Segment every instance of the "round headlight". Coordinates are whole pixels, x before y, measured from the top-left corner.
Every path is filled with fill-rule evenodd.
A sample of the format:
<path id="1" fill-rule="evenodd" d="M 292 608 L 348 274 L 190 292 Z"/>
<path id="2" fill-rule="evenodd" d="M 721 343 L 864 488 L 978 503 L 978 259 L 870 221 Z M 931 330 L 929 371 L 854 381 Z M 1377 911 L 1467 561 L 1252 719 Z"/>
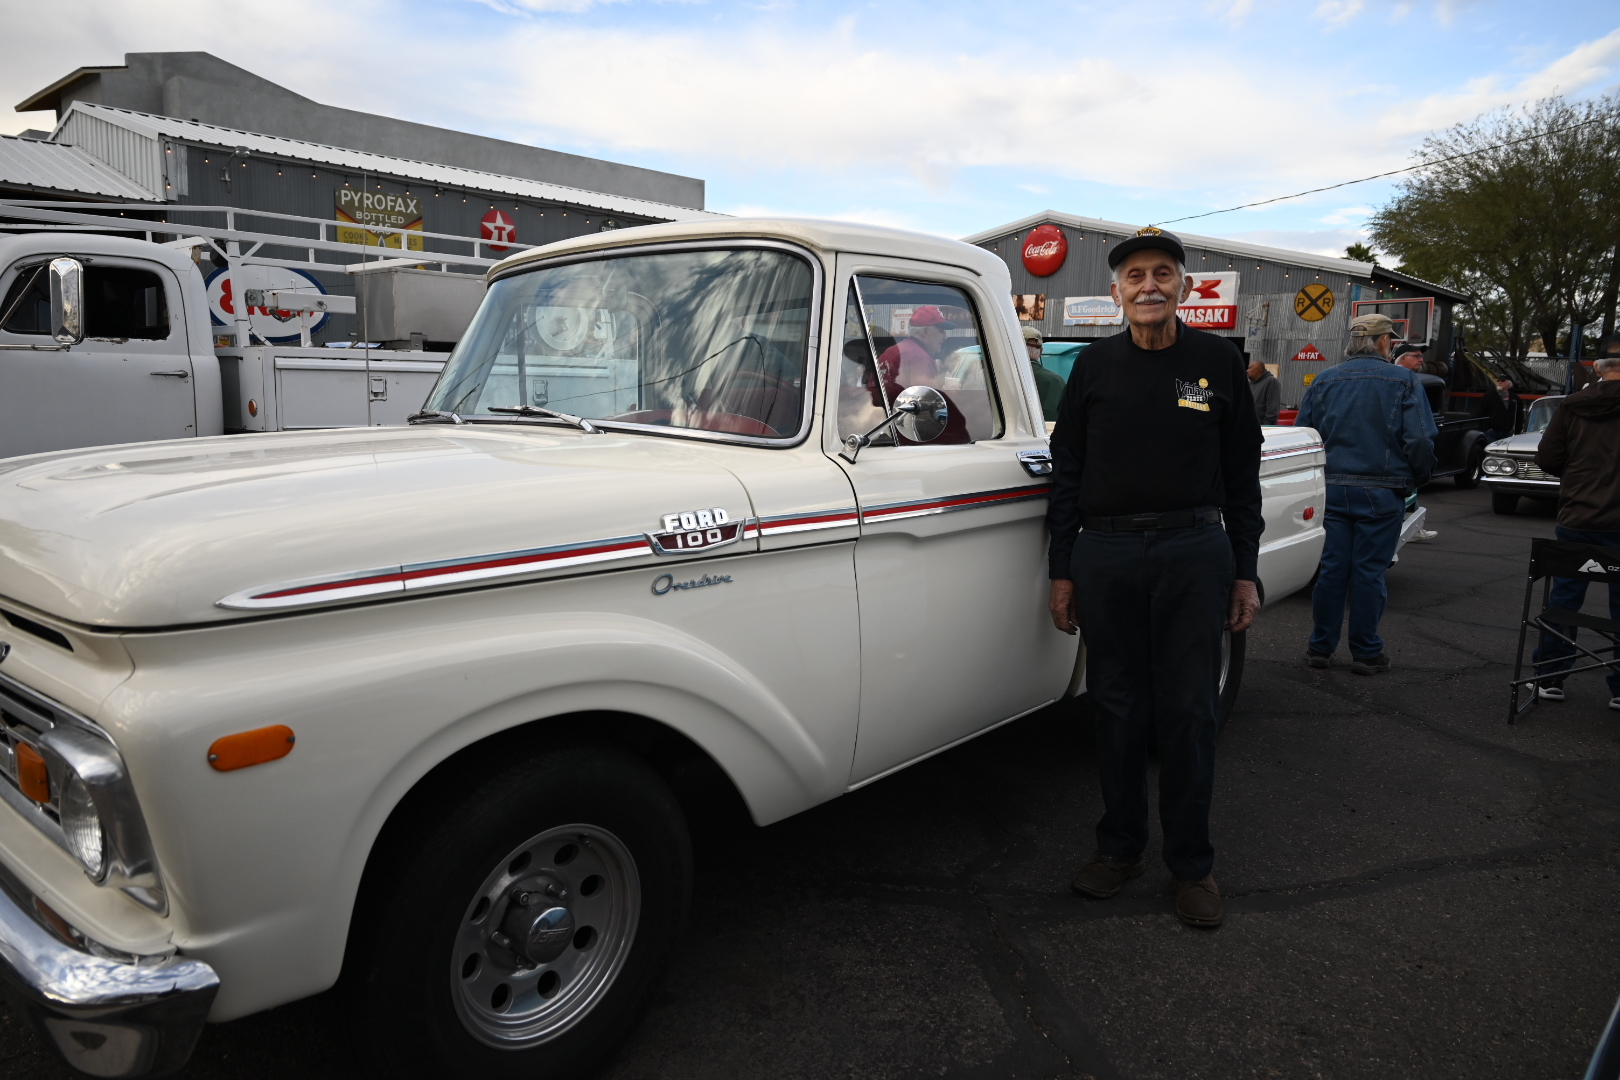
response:
<path id="1" fill-rule="evenodd" d="M 60 800 L 60 821 L 70 849 L 92 876 L 99 878 L 105 866 L 105 841 L 101 822 L 87 785 L 75 774 L 68 780 Z"/>
<path id="2" fill-rule="evenodd" d="M 1484 460 L 1483 468 L 1486 473 L 1496 475 L 1502 475 L 1514 472 L 1514 465 L 1510 460 L 1498 457 L 1488 457 Z"/>

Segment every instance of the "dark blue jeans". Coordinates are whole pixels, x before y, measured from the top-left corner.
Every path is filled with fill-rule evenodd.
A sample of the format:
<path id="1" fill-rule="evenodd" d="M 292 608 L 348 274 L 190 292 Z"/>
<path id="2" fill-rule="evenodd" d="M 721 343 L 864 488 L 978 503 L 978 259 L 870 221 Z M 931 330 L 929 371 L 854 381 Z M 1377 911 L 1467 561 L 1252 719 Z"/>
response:
<path id="1" fill-rule="evenodd" d="M 1537 675 L 1556 674 L 1575 666 L 1577 654 L 1572 646 L 1543 633 L 1533 656 Z M 1584 603 L 1589 581 L 1580 579 L 1552 578 L 1547 606 L 1579 611 Z M 1555 529 L 1556 540 L 1620 548 L 1620 532 L 1577 530 L 1558 525 Z M 1609 618 L 1620 621 L 1620 583 L 1612 582 L 1608 584 L 1609 596 Z M 1606 679 L 1612 697 L 1620 697 L 1620 671 L 1611 671 Z M 1560 630 L 1573 641 L 1579 631 L 1574 626 L 1560 626 Z M 1562 685 L 1562 678 L 1549 678 L 1541 680 L 1548 685 Z M 1584 657 L 1579 657 L 1581 665 L 1593 662 Z M 1600 657 L 1607 650 L 1594 650 Z"/>
<path id="2" fill-rule="evenodd" d="M 1314 629 L 1307 648 L 1312 652 L 1331 656 L 1339 643 L 1347 602 L 1349 607 L 1349 644 L 1352 657 L 1361 661 L 1381 656 L 1384 644 L 1377 631 L 1388 598 L 1384 575 L 1395 554 L 1403 518 L 1403 498 L 1394 489 L 1327 485 L 1324 546 L 1313 598 Z"/>
<path id="3" fill-rule="evenodd" d="M 1150 732 L 1155 735 L 1160 757 L 1159 806 L 1166 865 L 1178 880 L 1199 880 L 1211 873 L 1214 855 L 1208 823 L 1213 784 L 1222 634 L 1234 575 L 1234 558 L 1224 529 L 1219 524 L 1201 524 L 1190 528 L 1125 532 L 1082 530 L 1074 547 L 1072 567 L 1080 626 L 1087 646 L 1087 688 L 1094 704 L 1098 764 L 1105 812 L 1096 829 L 1098 849 L 1113 858 L 1134 859 L 1148 843 L 1147 747 Z"/>

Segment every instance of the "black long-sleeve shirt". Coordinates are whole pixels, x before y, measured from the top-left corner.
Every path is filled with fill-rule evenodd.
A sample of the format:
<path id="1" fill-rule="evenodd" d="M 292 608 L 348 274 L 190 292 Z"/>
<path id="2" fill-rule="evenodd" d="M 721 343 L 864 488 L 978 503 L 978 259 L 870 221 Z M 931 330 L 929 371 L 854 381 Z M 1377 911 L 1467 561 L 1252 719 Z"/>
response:
<path id="1" fill-rule="evenodd" d="M 1079 355 L 1064 394 L 1051 440 L 1054 463 L 1054 488 L 1048 511 L 1050 577 L 1070 580 L 1072 550 L 1083 516 L 1118 516 L 1215 506 L 1221 508 L 1239 580 L 1256 580 L 1259 541 L 1263 528 L 1259 467 L 1262 438 L 1241 354 L 1231 341 L 1178 323 L 1178 340 L 1165 350 L 1143 350 L 1133 343 L 1129 330 L 1086 347 Z"/>

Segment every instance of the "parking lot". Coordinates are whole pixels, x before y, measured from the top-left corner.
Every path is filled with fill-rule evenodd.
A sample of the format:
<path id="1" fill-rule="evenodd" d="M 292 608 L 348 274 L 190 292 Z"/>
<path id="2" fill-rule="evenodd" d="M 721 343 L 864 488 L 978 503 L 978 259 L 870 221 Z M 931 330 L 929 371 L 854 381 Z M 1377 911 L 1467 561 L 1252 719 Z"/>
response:
<path id="1" fill-rule="evenodd" d="M 659 1002 L 604 1076 L 616 1080 L 681 1077 L 1225 1078 L 1240 1077 L 1579 1077 L 1620 988 L 1620 860 L 1620 719 L 1593 675 L 1570 681 L 1568 703 L 1540 707 L 1516 728 L 1505 725 L 1506 696 L 1529 537 L 1551 534 L 1551 513 L 1529 504 L 1513 519 L 1492 515 L 1487 494 L 1439 485 L 1423 494 L 1438 540 L 1409 547 L 1390 577 L 1391 602 L 1384 628 L 1395 670 L 1373 678 L 1303 664 L 1309 598 L 1297 595 L 1269 609 L 1251 635 L 1243 692 L 1221 746 L 1215 807 L 1216 875 L 1229 899 L 1224 927 L 1193 931 L 1175 920 L 1155 836 L 1149 872 L 1110 902 L 1081 900 L 1067 882 L 1089 852 L 1100 806 L 1085 710 L 1057 706 L 830 804 L 765 829 L 725 829 L 703 837 L 692 923 Z M 360 1069 L 342 1045 L 349 1006 L 335 993 L 207 1030 L 186 1077 L 348 1077 Z M 18 1080 L 70 1075 L 9 1012 L 0 1031 L 0 1075 Z"/>

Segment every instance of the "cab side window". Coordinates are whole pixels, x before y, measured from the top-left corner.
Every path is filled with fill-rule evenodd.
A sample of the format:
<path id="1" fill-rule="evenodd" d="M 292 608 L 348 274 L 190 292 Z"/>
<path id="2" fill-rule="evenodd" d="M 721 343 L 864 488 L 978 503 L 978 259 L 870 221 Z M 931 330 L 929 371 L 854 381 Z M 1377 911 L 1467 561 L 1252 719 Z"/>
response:
<path id="1" fill-rule="evenodd" d="M 840 376 L 839 437 L 866 432 L 883 419 L 887 406 L 905 388 L 921 384 L 935 388 L 944 395 L 952 412 L 946 428 L 936 443 L 965 443 L 1001 437 L 1003 425 L 990 369 L 983 349 L 979 321 L 971 301 L 962 290 L 941 284 L 863 275 L 852 281 L 847 304 Z M 895 439 L 887 429 L 873 436 L 873 445 L 891 445 Z"/>
<path id="2" fill-rule="evenodd" d="M 11 284 L 0 306 L 0 330 L 16 334 L 41 335 L 49 334 L 51 327 L 51 314 L 48 269 L 44 263 L 21 270 Z"/>
<path id="3" fill-rule="evenodd" d="M 84 306 L 86 337 L 157 340 L 169 337 L 169 315 L 162 281 L 155 272 L 135 268 L 89 266 L 85 272 Z"/>
<path id="4" fill-rule="evenodd" d="M 95 338 L 159 340 L 169 337 L 170 321 L 162 279 L 154 272 L 137 268 L 87 266 L 84 275 L 85 337 Z M 45 335 L 51 331 L 50 276 L 48 264 L 42 263 L 23 269 L 13 281 L 0 305 L 0 330 L 16 334 Z"/>

